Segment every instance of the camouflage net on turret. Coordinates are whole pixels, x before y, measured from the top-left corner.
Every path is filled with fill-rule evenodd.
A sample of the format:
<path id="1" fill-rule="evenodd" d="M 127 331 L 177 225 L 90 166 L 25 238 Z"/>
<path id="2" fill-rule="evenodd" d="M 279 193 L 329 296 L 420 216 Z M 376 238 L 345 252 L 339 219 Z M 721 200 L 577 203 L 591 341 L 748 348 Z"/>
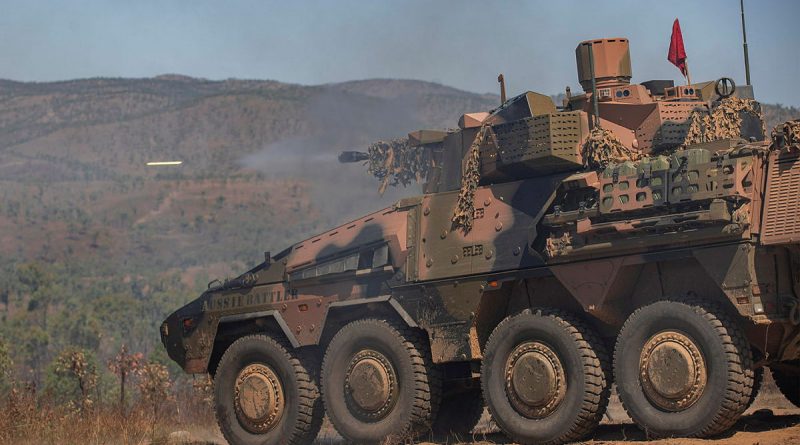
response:
<path id="1" fill-rule="evenodd" d="M 591 132 L 589 137 L 585 143 L 582 152 L 583 163 L 586 168 L 594 170 L 603 169 L 610 163 L 617 163 L 627 161 L 637 161 L 640 154 L 636 151 L 623 145 L 614 135 L 611 131 L 596 126 Z"/>
<path id="2" fill-rule="evenodd" d="M 429 156 L 424 148 L 410 146 L 407 138 L 399 138 L 391 140 L 375 142 L 368 147 L 368 172 L 381 181 L 379 192 L 382 196 L 388 185 L 395 186 L 399 184 L 406 186 L 413 181 L 420 182 L 426 177 L 430 166 Z"/>
<path id="3" fill-rule="evenodd" d="M 800 120 L 793 120 L 782 123 L 776 126 L 773 131 L 772 136 L 775 146 L 784 146 L 791 147 L 795 149 L 800 149 Z M 779 144 L 778 139 L 782 139 Z"/>
<path id="4" fill-rule="evenodd" d="M 486 139 L 494 136 L 490 125 L 483 125 L 472 143 L 468 152 L 462 176 L 462 180 L 457 203 L 451 221 L 454 228 L 462 228 L 465 234 L 471 230 L 474 216 L 474 195 L 481 178 L 480 167 L 480 148 Z"/>
<path id="5" fill-rule="evenodd" d="M 759 120 L 763 133 L 766 134 L 766 127 L 760 107 L 756 101 L 749 99 L 743 99 L 732 97 L 728 97 L 712 110 L 710 114 L 702 110 L 694 110 L 690 116 L 690 125 L 683 146 L 723 139 L 741 139 L 742 123 L 742 113 L 750 114 Z"/>

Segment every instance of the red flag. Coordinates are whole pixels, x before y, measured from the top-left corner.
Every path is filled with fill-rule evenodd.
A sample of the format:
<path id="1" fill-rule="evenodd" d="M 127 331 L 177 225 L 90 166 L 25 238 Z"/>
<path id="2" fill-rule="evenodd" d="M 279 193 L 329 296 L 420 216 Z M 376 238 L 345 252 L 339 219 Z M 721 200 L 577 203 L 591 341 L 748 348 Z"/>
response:
<path id="1" fill-rule="evenodd" d="M 686 53 L 684 47 L 681 29 L 678 19 L 676 18 L 673 24 L 671 39 L 668 55 L 668 60 L 677 67 L 678 67 L 683 75 L 687 77 Z"/>

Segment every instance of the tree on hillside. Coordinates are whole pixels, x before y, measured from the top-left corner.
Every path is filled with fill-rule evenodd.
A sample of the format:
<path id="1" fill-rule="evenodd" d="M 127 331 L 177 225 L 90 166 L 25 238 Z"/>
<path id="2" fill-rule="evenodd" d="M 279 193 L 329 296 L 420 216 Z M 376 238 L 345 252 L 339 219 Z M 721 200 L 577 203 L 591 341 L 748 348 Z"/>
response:
<path id="1" fill-rule="evenodd" d="M 91 351 L 95 351 L 100 347 L 101 328 L 94 315 L 96 308 L 92 305 L 82 304 L 75 310 L 69 310 L 61 311 L 51 320 L 49 332 L 53 339 L 53 349 L 60 349 L 69 346 L 77 346 Z"/>
<path id="2" fill-rule="evenodd" d="M 138 387 L 141 399 L 152 409 L 152 413 L 154 418 L 158 417 L 159 408 L 167 401 L 171 400 L 173 396 L 171 389 L 172 383 L 167 367 L 159 363 L 149 362 L 138 368 L 137 372 L 138 380 Z"/>
<path id="3" fill-rule="evenodd" d="M 76 385 L 78 390 L 79 401 L 76 407 L 82 410 L 86 410 L 91 408 L 94 402 L 92 399 L 92 393 L 96 389 L 98 380 L 98 370 L 93 357 L 86 351 L 79 348 L 67 348 L 60 353 L 55 361 L 55 373 L 57 377 L 62 377 Z M 74 399 L 70 402 L 74 403 Z"/>
<path id="4" fill-rule="evenodd" d="M 0 338 L 0 397 L 7 400 L 3 410 L 3 416 L 9 416 L 9 410 L 13 396 L 14 382 L 12 375 L 14 365 L 8 345 L 4 338 Z M 2 433 L 0 433 L 0 440 L 2 440 Z M 0 424 L 2 424 L 2 420 L 0 418 Z"/>
<path id="5" fill-rule="evenodd" d="M 17 278 L 29 295 L 28 306 L 28 311 L 31 312 L 39 311 L 41 315 L 41 326 L 43 330 L 47 331 L 47 314 L 55 293 L 54 278 L 49 269 L 43 264 L 35 262 L 21 264 L 17 268 Z"/>
<path id="6" fill-rule="evenodd" d="M 111 360 L 108 363 L 108 369 L 120 379 L 120 394 L 119 409 L 124 415 L 125 409 L 125 397 L 126 381 L 129 376 L 137 372 L 142 365 L 143 354 L 139 353 L 132 354 L 128 352 L 127 346 L 123 344 L 120 349 L 119 353 Z"/>
<path id="7" fill-rule="evenodd" d="M 17 346 L 14 356 L 20 358 L 22 362 L 32 373 L 34 383 L 40 383 L 43 367 L 47 363 L 48 355 L 48 346 L 50 342 L 50 337 L 42 328 L 36 325 L 27 325 L 24 320 L 17 320 L 11 330 L 11 337 L 15 339 L 15 343 Z"/>
<path id="8" fill-rule="evenodd" d="M 4 390 L 5 381 L 6 383 L 10 380 L 13 364 L 10 353 L 9 349 L 8 344 L 4 339 L 0 338 L 0 390 Z"/>
<path id="9" fill-rule="evenodd" d="M 4 313 L 2 319 L 3 322 L 5 322 L 8 315 L 9 309 L 10 292 L 8 288 L 0 284 L 0 304 L 2 304 L 4 308 Z"/>

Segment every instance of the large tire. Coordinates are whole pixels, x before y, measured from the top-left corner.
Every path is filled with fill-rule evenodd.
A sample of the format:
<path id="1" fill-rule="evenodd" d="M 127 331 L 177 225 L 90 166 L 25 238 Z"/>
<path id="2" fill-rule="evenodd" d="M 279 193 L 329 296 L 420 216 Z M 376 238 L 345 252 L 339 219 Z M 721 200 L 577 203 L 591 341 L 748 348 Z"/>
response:
<path id="1" fill-rule="evenodd" d="M 330 421 L 339 433 L 351 442 L 371 444 L 404 441 L 420 433 L 430 431 L 431 423 L 437 412 L 441 396 L 441 372 L 432 362 L 427 336 L 421 330 L 409 328 L 397 322 L 375 319 L 366 319 L 352 322 L 341 329 L 329 343 L 322 366 L 322 382 L 324 406 Z"/>
<path id="2" fill-rule="evenodd" d="M 480 421 L 484 411 L 484 405 L 482 396 L 479 388 L 475 388 L 451 394 L 445 394 L 442 399 L 438 414 L 432 427 L 433 433 L 437 436 L 454 436 L 459 440 L 463 440 L 470 437 L 471 433 Z"/>
<path id="3" fill-rule="evenodd" d="M 218 366 L 214 382 L 215 414 L 224 438 L 232 445 L 304 445 L 313 443 L 320 429 L 324 415 L 313 364 L 281 342 L 263 335 L 252 335 L 238 339 L 225 352 Z"/>
<path id="4" fill-rule="evenodd" d="M 516 442 L 523 444 L 556 444 L 577 440 L 589 434 L 598 424 L 607 407 L 610 390 L 610 363 L 604 343 L 590 326 L 577 317 L 558 310 L 537 310 L 534 314 L 529 311 L 505 319 L 495 328 L 486 345 L 481 372 L 481 379 L 483 394 L 490 413 L 501 430 Z"/>
<path id="5" fill-rule="evenodd" d="M 800 408 L 800 375 L 796 374 L 785 373 L 775 369 L 772 369 L 772 374 L 775 381 L 776 385 L 788 401 Z"/>
<path id="6" fill-rule="evenodd" d="M 709 301 L 659 301 L 638 309 L 626 320 L 617 340 L 614 358 L 615 377 L 621 402 L 633 421 L 651 437 L 708 437 L 724 432 L 736 422 L 747 407 L 753 393 L 754 375 L 751 350 L 743 332 L 721 307 Z"/>
<path id="7" fill-rule="evenodd" d="M 764 366 L 754 369 L 753 386 L 750 396 L 746 405 L 745 410 L 749 409 L 752 405 L 757 397 L 761 389 L 763 382 L 765 369 Z"/>

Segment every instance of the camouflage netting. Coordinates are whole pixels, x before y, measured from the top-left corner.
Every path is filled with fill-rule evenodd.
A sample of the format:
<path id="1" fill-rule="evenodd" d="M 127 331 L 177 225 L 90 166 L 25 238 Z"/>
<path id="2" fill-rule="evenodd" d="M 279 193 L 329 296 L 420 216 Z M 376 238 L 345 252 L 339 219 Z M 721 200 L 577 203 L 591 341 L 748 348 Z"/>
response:
<path id="1" fill-rule="evenodd" d="M 776 126 L 772 133 L 774 141 L 779 137 L 783 138 L 782 145 L 800 149 L 800 120 L 794 120 L 785 122 Z"/>
<path id="2" fill-rule="evenodd" d="M 399 184 L 406 186 L 413 181 L 420 182 L 426 177 L 430 166 L 429 156 L 424 148 L 410 146 L 407 138 L 398 138 L 392 140 L 375 142 L 368 147 L 368 156 L 369 172 L 382 182 L 379 188 L 380 195 L 384 193 L 388 185 L 395 186 Z"/>
<path id="3" fill-rule="evenodd" d="M 462 228 L 465 234 L 471 230 L 474 216 L 474 195 L 481 178 L 480 169 L 480 147 L 488 137 L 495 137 L 490 125 L 484 125 L 479 131 L 468 152 L 462 176 L 462 180 L 457 203 L 451 220 L 454 228 Z"/>
<path id="4" fill-rule="evenodd" d="M 610 163 L 617 163 L 627 161 L 634 161 L 638 160 L 639 156 L 638 152 L 625 146 L 609 131 L 599 127 L 595 127 L 591 132 L 582 150 L 582 154 L 583 162 L 585 167 L 592 170 L 603 169 Z"/>
<path id="5" fill-rule="evenodd" d="M 683 146 L 723 139 L 740 139 L 743 121 L 742 117 L 743 113 L 749 114 L 757 118 L 761 125 L 762 130 L 766 135 L 764 119 L 758 104 L 755 100 L 730 97 L 722 100 L 710 113 L 704 111 L 696 110 L 690 116 L 690 126 Z"/>

